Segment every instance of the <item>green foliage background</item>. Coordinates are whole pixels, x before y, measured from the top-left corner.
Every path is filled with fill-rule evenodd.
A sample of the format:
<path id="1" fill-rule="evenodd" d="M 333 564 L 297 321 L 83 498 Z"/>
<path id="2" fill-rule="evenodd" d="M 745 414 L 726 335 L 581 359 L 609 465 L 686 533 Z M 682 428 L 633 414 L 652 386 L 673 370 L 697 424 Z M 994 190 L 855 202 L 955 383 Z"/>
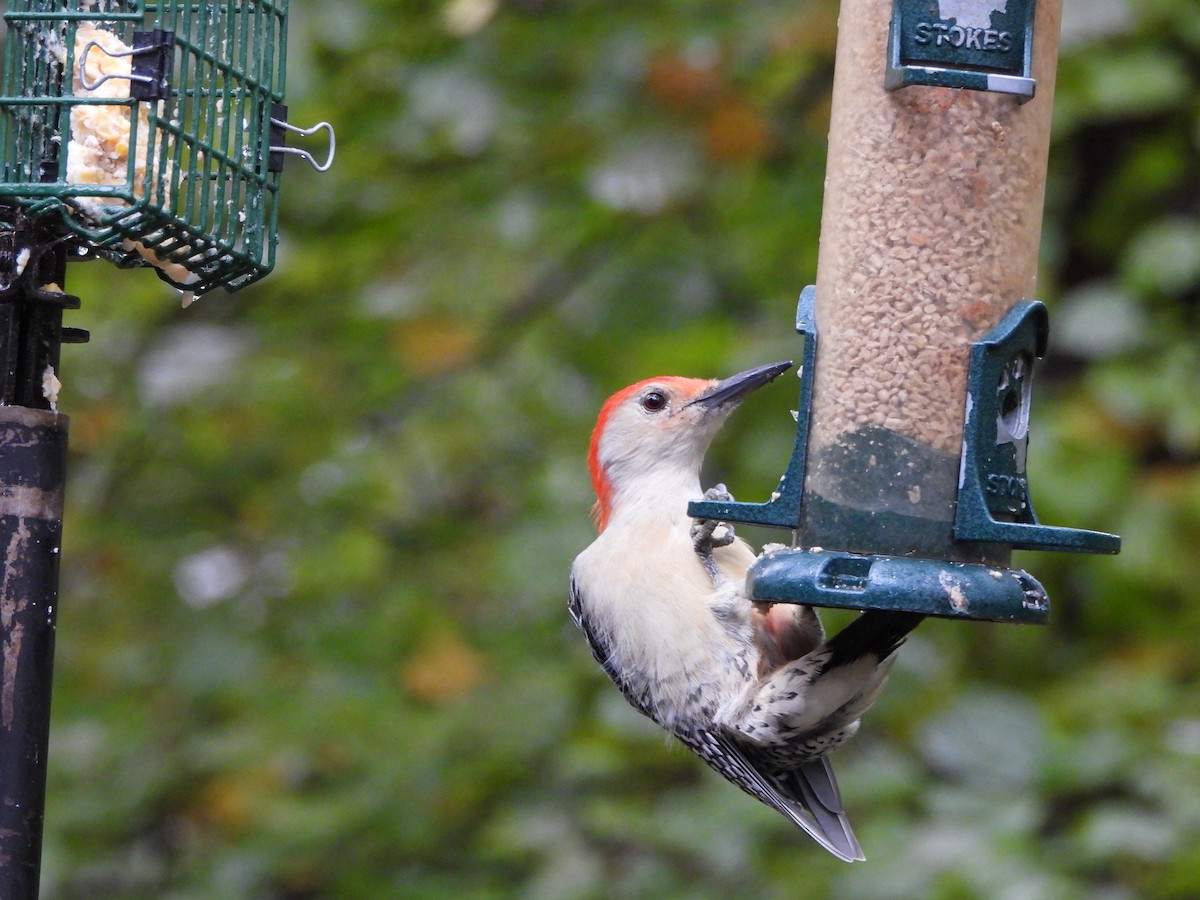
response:
<path id="1" fill-rule="evenodd" d="M 712 376 L 795 354 L 794 298 L 814 278 L 836 16 L 834 2 L 503 0 L 294 2 L 288 79 L 293 122 L 333 121 L 340 154 L 327 175 L 292 163 L 285 174 L 281 261 L 271 278 L 236 295 L 212 294 L 185 311 L 151 273 L 74 264 L 67 287 L 85 301 L 68 323 L 92 329 L 93 343 L 64 351 L 62 409 L 72 416 L 72 450 L 54 707 L 44 895 L 51 898 L 705 897 L 1180 898 L 1200 896 L 1200 594 L 1195 569 L 1200 538 L 1200 4 L 1068 0 L 1040 284 L 1055 328 L 1036 396 L 1031 483 L 1043 521 L 1121 532 L 1125 548 L 1118 558 L 1019 557 L 1051 590 L 1054 623 L 1044 628 L 929 622 L 909 640 L 887 693 L 836 764 L 869 862 L 846 867 L 669 744 L 606 684 L 566 618 L 565 571 L 592 534 L 584 456 L 594 414 L 606 394 L 638 378 L 666 373 Z M 713 449 L 711 471 L 745 500 L 772 490 L 791 449 L 790 399 L 781 387 L 755 397 Z"/>

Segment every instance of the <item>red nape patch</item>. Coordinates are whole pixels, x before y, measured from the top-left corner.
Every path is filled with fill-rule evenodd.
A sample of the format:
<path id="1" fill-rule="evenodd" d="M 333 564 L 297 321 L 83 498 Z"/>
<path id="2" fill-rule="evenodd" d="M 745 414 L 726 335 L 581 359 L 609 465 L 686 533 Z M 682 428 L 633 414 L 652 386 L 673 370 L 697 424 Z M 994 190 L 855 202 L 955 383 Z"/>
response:
<path id="1" fill-rule="evenodd" d="M 599 460 L 599 448 L 602 435 L 615 409 L 645 385 L 657 379 L 647 379 L 627 387 L 610 396 L 602 406 L 591 436 L 588 457 L 588 467 L 597 499 L 592 511 L 592 517 L 600 533 L 605 529 L 611 512 L 612 492 L 611 483 Z"/>
<path id="2" fill-rule="evenodd" d="M 617 392 L 607 399 L 600 410 L 591 438 L 588 456 L 588 466 L 597 500 L 591 513 L 599 531 L 603 531 L 608 523 L 612 509 L 613 491 L 611 481 L 600 463 L 599 456 L 601 438 L 615 410 L 631 396 L 650 384 L 659 384 L 678 397 L 682 382 L 691 385 L 697 393 L 710 383 L 702 379 L 693 379 L 674 376 L 662 376 L 642 380 Z"/>

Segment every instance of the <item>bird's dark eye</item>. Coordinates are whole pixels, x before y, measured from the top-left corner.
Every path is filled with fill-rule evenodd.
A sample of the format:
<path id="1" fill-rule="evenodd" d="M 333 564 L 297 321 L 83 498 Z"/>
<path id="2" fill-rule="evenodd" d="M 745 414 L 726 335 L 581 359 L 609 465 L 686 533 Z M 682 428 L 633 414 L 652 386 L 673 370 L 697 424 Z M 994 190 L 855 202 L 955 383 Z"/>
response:
<path id="1" fill-rule="evenodd" d="M 666 407 L 667 403 L 667 397 L 662 391 L 650 391 L 642 397 L 641 402 L 642 408 L 649 412 L 655 412 L 660 411 Z"/>

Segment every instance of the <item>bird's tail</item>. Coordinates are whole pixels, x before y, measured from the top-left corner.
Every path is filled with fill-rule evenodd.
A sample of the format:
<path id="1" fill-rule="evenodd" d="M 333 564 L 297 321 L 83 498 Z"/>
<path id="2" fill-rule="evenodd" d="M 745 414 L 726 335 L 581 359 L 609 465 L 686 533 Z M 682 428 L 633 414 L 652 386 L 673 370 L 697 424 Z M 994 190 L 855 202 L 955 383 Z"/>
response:
<path id="1" fill-rule="evenodd" d="M 810 814 L 814 828 L 808 829 L 823 847 L 842 860 L 849 862 L 865 860 L 865 856 L 848 820 L 831 763 L 826 756 L 801 763 L 789 773 L 793 782 L 794 794 Z"/>
<path id="2" fill-rule="evenodd" d="M 924 617 L 918 614 L 891 611 L 869 610 L 832 638 L 818 652 L 828 655 L 812 684 L 819 685 L 826 674 L 863 660 L 869 673 L 862 682 L 835 677 L 828 681 L 829 689 L 845 690 L 848 684 L 858 692 L 852 696 L 839 701 L 835 711 L 821 720 L 812 730 L 812 734 L 824 734 L 849 728 L 869 707 L 881 690 L 890 666 L 888 659 Z M 778 766 L 771 766 L 778 793 L 760 797 L 790 817 L 831 853 L 847 862 L 864 860 L 865 856 L 847 818 L 831 762 L 823 755 L 813 759 L 801 760 L 781 771 Z"/>
<path id="3" fill-rule="evenodd" d="M 822 711 L 820 720 L 809 726 L 807 737 L 826 735 L 856 727 L 855 723 L 871 708 L 886 684 L 898 648 L 907 636 L 925 617 L 919 614 L 886 610 L 868 610 L 823 645 L 822 652 L 825 657 L 813 682 L 813 699 L 823 698 L 823 703 L 812 703 L 812 712 Z"/>
<path id="4" fill-rule="evenodd" d="M 837 634 L 825 643 L 832 652 L 825 670 L 849 664 L 866 655 L 873 655 L 879 660 L 885 660 L 901 645 L 906 637 L 924 618 L 922 614 L 890 610 L 867 610 Z"/>

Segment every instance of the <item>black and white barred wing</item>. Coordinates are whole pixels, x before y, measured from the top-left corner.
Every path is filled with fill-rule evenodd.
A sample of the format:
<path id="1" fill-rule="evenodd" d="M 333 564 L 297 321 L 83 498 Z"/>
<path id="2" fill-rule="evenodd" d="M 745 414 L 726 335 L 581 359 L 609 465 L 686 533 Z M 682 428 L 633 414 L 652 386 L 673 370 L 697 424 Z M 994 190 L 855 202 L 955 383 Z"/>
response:
<path id="1" fill-rule="evenodd" d="M 764 772 L 747 757 L 735 739 L 711 730 L 679 736 L 682 742 L 713 769 L 747 793 L 775 809 L 805 831 L 827 850 L 844 861 L 862 861 L 865 857 L 847 818 L 831 763 L 824 757 L 808 760 L 782 773 Z"/>
<path id="2" fill-rule="evenodd" d="M 574 622 L 583 634 L 586 642 L 594 658 L 629 703 L 642 714 L 653 719 L 645 693 L 634 690 L 626 679 L 613 663 L 609 644 L 604 638 L 588 621 L 583 612 L 583 599 L 576 582 L 573 577 L 570 582 L 570 596 L 568 609 Z"/>

